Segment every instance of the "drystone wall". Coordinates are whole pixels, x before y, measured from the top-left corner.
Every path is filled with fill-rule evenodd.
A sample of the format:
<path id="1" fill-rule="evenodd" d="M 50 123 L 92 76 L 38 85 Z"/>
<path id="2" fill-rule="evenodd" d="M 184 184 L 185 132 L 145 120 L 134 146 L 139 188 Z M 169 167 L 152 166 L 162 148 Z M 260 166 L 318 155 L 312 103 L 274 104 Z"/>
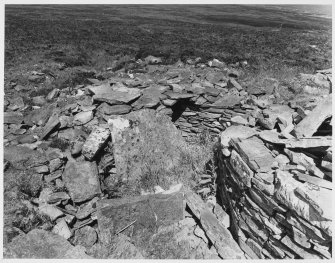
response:
<path id="1" fill-rule="evenodd" d="M 308 259 L 331 259 L 332 237 L 332 205 L 331 198 L 332 194 L 331 169 L 332 156 L 331 151 L 331 136 L 314 136 L 325 132 L 320 131 L 320 125 L 327 116 L 331 116 L 331 95 L 323 100 L 291 130 L 290 134 L 285 134 L 285 128 L 280 132 L 273 130 L 243 126 L 230 127 L 221 133 L 221 147 L 217 148 L 216 155 L 218 168 L 217 179 L 217 194 L 223 208 L 230 216 L 230 231 L 247 257 L 254 259 L 270 258 L 293 259 L 299 258 Z M 291 125 L 295 110 L 286 116 L 291 116 L 285 123 L 286 128 Z M 284 123 L 283 116 L 276 116 L 275 120 Z M 280 111 L 281 115 L 285 114 L 284 110 Z M 273 108 L 280 105 L 272 105 Z"/>

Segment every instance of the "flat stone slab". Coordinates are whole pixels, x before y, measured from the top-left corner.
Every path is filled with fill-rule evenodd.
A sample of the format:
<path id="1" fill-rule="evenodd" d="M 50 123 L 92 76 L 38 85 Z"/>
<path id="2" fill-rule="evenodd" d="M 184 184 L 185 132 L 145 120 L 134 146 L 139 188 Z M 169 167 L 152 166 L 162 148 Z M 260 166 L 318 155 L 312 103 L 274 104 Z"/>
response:
<path id="1" fill-rule="evenodd" d="M 140 89 L 134 88 L 127 88 L 126 86 L 122 85 L 117 85 L 115 86 L 109 87 L 103 86 L 102 85 L 100 89 L 96 87 L 94 88 L 96 89 L 91 88 L 90 90 L 94 93 L 93 99 L 96 101 L 101 101 L 106 102 L 112 105 L 125 104 L 126 104 L 140 97 L 142 93 Z"/>
<path id="2" fill-rule="evenodd" d="M 131 111 L 132 107 L 128 105 L 114 105 L 112 106 L 107 103 L 103 103 L 96 109 L 100 112 L 107 115 L 120 115 L 129 113 Z"/>
<path id="3" fill-rule="evenodd" d="M 107 141 L 110 135 L 110 132 L 108 128 L 97 127 L 96 126 L 86 140 L 82 148 L 82 153 L 88 160 L 92 160 Z"/>
<path id="4" fill-rule="evenodd" d="M 81 202 L 92 199 L 95 196 L 101 194 L 101 190 L 98 175 L 98 168 L 95 162 L 78 162 L 68 161 L 66 166 L 62 175 L 65 185 L 68 190 L 72 200 L 75 202 Z"/>
<path id="5" fill-rule="evenodd" d="M 218 100 L 214 103 L 210 105 L 210 107 L 215 108 L 225 108 L 237 105 L 238 104 L 239 104 L 242 99 L 242 97 L 234 95 L 228 95 Z"/>
<path id="6" fill-rule="evenodd" d="M 109 244 L 116 234 L 131 223 L 133 226 L 133 236 L 139 236 L 145 232 L 150 232 L 159 227 L 159 226 L 172 224 L 181 220 L 184 218 L 184 210 L 183 195 L 181 191 L 170 194 L 164 194 L 146 195 L 129 198 L 116 199 L 110 200 L 106 199 L 98 202 L 97 207 L 98 222 L 100 233 L 99 237 L 102 242 L 106 244 Z M 121 233 L 125 234 L 128 233 L 127 229 Z"/>
<path id="7" fill-rule="evenodd" d="M 187 99 L 191 98 L 195 96 L 195 94 L 185 93 L 180 93 L 169 91 L 168 91 L 164 93 L 166 95 L 171 99 L 177 100 L 182 99 Z"/>
<path id="8" fill-rule="evenodd" d="M 237 138 L 232 140 L 231 138 L 230 143 L 240 155 L 245 162 L 247 163 L 250 168 L 256 172 L 266 172 L 271 170 L 272 165 L 275 160 L 270 151 L 263 143 L 260 139 L 256 137 L 251 138 L 242 140 Z"/>
<path id="9" fill-rule="evenodd" d="M 221 144 L 226 147 L 230 146 L 229 145 L 229 141 L 233 138 L 236 138 L 245 139 L 257 134 L 257 132 L 255 129 L 245 126 L 231 126 L 229 127 L 221 133 Z"/>
<path id="10" fill-rule="evenodd" d="M 42 258 L 51 259 L 55 259 L 66 258 L 66 253 L 74 247 L 64 238 L 56 234 L 43 230 L 38 229 L 34 229 L 27 234 L 18 236 L 13 239 L 8 245 L 4 252 L 4 258 L 27 258 L 44 259 Z"/>

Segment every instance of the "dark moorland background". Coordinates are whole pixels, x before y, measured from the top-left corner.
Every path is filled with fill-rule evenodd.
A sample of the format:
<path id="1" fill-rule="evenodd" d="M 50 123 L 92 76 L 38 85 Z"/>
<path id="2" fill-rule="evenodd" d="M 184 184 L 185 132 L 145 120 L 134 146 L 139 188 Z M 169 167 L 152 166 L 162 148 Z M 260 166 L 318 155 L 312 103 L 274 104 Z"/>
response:
<path id="1" fill-rule="evenodd" d="M 248 72 L 244 77 L 269 76 L 284 81 L 291 78 L 298 72 L 313 72 L 317 69 L 331 68 L 331 6 L 267 5 L 5 5 L 5 72 L 10 76 L 35 64 L 50 60 L 66 63 L 70 66 L 89 66 L 98 70 L 108 67 L 116 60 L 123 61 L 122 66 L 132 59 L 144 58 L 148 55 L 162 56 L 164 64 L 170 64 L 182 59 L 201 57 L 205 62 L 214 57 L 230 64 L 247 59 L 249 66 Z"/>

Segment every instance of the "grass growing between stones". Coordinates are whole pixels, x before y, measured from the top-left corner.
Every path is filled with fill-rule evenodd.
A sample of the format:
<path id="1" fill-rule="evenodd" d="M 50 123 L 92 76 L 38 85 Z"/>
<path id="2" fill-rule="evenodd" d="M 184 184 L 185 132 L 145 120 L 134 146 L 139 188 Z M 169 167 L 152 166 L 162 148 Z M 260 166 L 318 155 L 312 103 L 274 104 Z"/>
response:
<path id="1" fill-rule="evenodd" d="M 134 129 L 140 131 L 136 136 L 130 135 L 126 135 L 127 144 L 122 147 L 126 150 L 123 152 L 125 160 L 125 172 L 129 178 L 135 178 L 135 183 L 133 179 L 126 183 L 117 185 L 120 196 L 140 194 L 141 190 L 149 191 L 153 191 L 155 186 L 159 186 L 166 190 L 172 185 L 182 183 L 187 187 L 194 188 L 200 175 L 205 172 L 205 165 L 212 157 L 212 143 L 209 136 L 200 136 L 196 143 L 187 143 L 180 133 L 167 116 L 159 116 L 155 117 L 154 111 L 150 111 L 144 121 L 140 121 Z"/>

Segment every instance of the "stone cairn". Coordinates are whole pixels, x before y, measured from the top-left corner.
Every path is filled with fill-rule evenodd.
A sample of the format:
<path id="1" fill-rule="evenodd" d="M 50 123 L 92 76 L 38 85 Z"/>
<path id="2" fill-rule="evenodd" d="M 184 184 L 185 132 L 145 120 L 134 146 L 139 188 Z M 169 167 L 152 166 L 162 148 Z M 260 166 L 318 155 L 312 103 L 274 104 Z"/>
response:
<path id="1" fill-rule="evenodd" d="M 94 73 L 96 78 L 89 78 L 90 85 L 80 85 L 62 90 L 54 89 L 46 96 L 31 97 L 32 107 L 24 102 L 23 97 L 29 97 L 30 91 L 23 86 L 12 83 L 12 90 L 5 90 L 4 111 L 4 169 L 35 170 L 34 178 L 66 190 L 54 192 L 46 188 L 27 205 L 46 215 L 55 223 L 51 233 L 38 228 L 12 241 L 5 252 L 8 257 L 88 258 L 87 251 L 98 251 L 97 239 L 108 244 L 111 232 L 116 235 L 133 225 L 143 225 L 148 215 L 146 206 L 149 202 L 161 212 L 152 216 L 158 222 L 166 220 L 181 231 L 187 227 L 191 234 L 178 237 L 181 243 L 187 235 L 195 239 L 186 241 L 194 244 L 192 258 L 331 258 L 331 180 L 332 176 L 331 119 L 331 70 L 320 71 L 315 75 L 302 74 L 301 78 L 315 84 L 304 88 L 303 92 L 287 105 L 281 99 L 281 88 L 276 80 L 268 79 L 264 87 L 243 87 L 237 82 L 240 72 L 238 68 L 215 59 L 206 64 L 180 63 L 169 66 L 151 64 L 153 58 L 141 62 L 145 69 L 144 73 L 105 72 L 105 75 L 81 69 L 85 73 Z M 169 117 L 185 138 L 189 141 L 204 130 L 220 138 L 220 146 L 216 148 L 216 160 L 219 168 L 215 184 L 220 202 L 209 209 L 197 194 L 188 193 L 179 194 L 181 190 L 166 190 L 165 195 L 174 197 L 170 199 L 162 194 L 151 201 L 151 197 L 142 197 L 128 202 L 104 200 L 98 173 L 116 174 L 118 161 L 114 141 L 119 135 L 111 126 L 125 128 L 118 118 L 131 112 L 138 112 L 148 108 Z M 110 257 L 115 258 L 141 258 L 142 254 L 126 237 L 121 235 L 118 246 Z M 122 209 L 132 203 L 143 222 L 123 221 L 117 218 L 128 218 Z M 48 78 L 42 72 L 33 72 L 28 80 L 34 83 L 41 83 Z M 64 152 L 51 146 L 55 139 L 70 145 L 70 152 Z M 202 198 L 207 199 L 210 191 L 201 191 Z M 184 211 L 182 204 L 185 198 L 189 212 Z M 175 207 L 176 215 L 170 212 L 170 207 Z M 50 251 L 41 249 L 47 243 Z M 91 227 L 98 220 L 98 228 Z M 118 222 L 127 223 L 116 228 Z M 71 238 L 74 246 L 67 242 Z M 201 228 L 197 226 L 199 220 Z"/>

